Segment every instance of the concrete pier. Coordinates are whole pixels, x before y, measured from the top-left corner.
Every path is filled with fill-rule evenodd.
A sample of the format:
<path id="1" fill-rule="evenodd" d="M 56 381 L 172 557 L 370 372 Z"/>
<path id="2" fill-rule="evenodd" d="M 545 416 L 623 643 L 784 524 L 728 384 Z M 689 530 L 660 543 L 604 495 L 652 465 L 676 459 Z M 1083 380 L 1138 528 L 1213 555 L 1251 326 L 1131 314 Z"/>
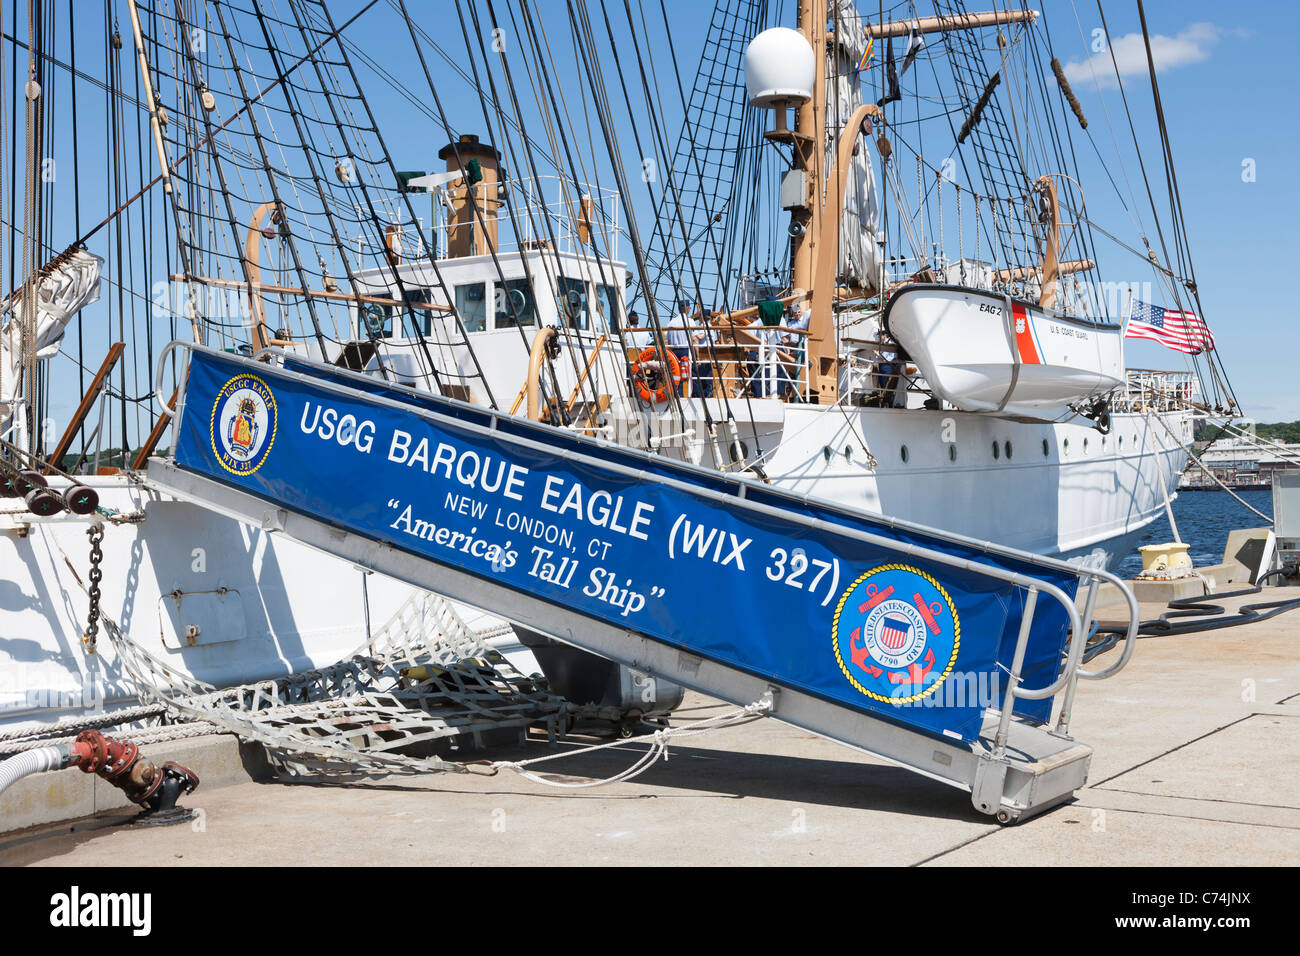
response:
<path id="1" fill-rule="evenodd" d="M 71 824 L 48 825 L 0 835 L 0 864 L 100 866 L 127 861 L 142 865 L 642 864 L 1143 865 L 1293 865 L 1300 856 L 1300 623 L 1299 611 L 1271 620 L 1202 634 L 1143 639 L 1127 669 L 1110 681 L 1081 682 L 1072 730 L 1096 750 L 1087 786 L 1074 802 L 1014 827 L 1002 827 L 971 809 L 969 795 L 768 719 L 686 740 L 664 761 L 633 781 L 590 790 L 559 791 L 505 772 L 496 776 L 430 775 L 343 786 L 260 782 L 228 772 L 184 801 L 204 812 L 197 822 L 159 830 L 124 827 L 133 810 L 114 807 Z M 632 762 L 634 754 L 616 751 L 576 756 L 545 766 L 572 781 L 612 775 Z M 731 708 L 691 693 L 679 722 Z M 1300 588 L 1268 588 L 1263 595 L 1226 600 L 1227 607 L 1300 595 Z M 521 751 L 493 753 L 500 758 L 556 752 L 539 740 Z M 1164 605 L 1143 605 L 1143 617 L 1157 617 Z"/>

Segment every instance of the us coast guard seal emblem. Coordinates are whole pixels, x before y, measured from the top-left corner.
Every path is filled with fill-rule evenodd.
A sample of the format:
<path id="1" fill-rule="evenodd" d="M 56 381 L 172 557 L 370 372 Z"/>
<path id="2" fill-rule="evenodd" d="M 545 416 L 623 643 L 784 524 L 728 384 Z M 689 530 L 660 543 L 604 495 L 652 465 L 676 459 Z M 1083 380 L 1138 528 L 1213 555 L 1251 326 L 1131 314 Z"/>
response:
<path id="1" fill-rule="evenodd" d="M 891 564 L 872 569 L 856 579 L 843 594 L 837 607 L 832 627 L 835 656 L 844 675 L 857 690 L 876 701 L 897 704 L 915 702 L 933 693 L 952 671 L 960 644 L 960 623 L 954 604 L 945 589 L 931 576 L 909 565 Z"/>
<path id="2" fill-rule="evenodd" d="M 273 395 L 265 382 L 253 375 L 241 374 L 227 381 L 218 393 L 213 405 L 210 423 L 210 434 L 213 451 L 218 461 L 227 471 L 242 477 L 252 474 L 263 464 L 274 442 L 277 423 L 277 406 Z"/>

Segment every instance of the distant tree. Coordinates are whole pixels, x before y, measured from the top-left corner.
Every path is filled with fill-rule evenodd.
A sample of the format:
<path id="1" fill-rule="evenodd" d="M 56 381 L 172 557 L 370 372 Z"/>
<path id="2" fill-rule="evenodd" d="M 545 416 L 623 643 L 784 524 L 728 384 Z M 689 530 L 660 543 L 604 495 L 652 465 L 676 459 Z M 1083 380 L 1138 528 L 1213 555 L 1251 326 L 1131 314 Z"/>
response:
<path id="1" fill-rule="evenodd" d="M 1300 421 L 1277 423 L 1260 423 L 1255 425 L 1255 435 L 1266 440 L 1280 439 L 1288 443 L 1300 443 Z M 1198 420 L 1194 429 L 1194 438 L 1196 442 L 1212 443 L 1225 435 L 1226 428 Z"/>
<path id="2" fill-rule="evenodd" d="M 1300 442 L 1300 421 L 1257 425 L 1256 434 L 1260 437 L 1268 439 L 1281 439 L 1288 443 L 1295 443 Z"/>

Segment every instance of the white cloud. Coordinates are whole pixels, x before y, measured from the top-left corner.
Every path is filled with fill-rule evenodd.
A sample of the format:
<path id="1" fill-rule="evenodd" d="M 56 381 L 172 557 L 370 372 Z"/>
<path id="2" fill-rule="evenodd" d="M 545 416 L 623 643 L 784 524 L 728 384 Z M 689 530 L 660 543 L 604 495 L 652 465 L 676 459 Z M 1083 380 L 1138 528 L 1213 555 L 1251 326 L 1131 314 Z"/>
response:
<path id="1" fill-rule="evenodd" d="M 1097 86 L 1104 89 L 1116 89 L 1116 67 L 1123 78 L 1148 74 L 1146 49 L 1141 32 L 1134 32 L 1114 39 L 1111 50 L 1105 50 L 1082 61 L 1073 60 L 1064 64 L 1064 71 L 1071 84 L 1083 84 L 1096 79 Z M 1201 22 L 1188 25 L 1172 37 L 1160 34 L 1151 35 L 1151 50 L 1157 73 L 1207 60 L 1213 48 L 1227 31 L 1212 23 Z"/>

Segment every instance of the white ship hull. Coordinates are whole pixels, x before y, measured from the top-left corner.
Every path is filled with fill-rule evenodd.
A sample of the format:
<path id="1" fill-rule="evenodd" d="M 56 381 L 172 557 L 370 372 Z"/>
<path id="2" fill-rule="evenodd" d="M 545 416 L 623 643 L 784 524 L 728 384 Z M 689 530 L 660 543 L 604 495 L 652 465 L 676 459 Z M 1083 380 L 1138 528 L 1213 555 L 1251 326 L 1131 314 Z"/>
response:
<path id="1" fill-rule="evenodd" d="M 101 506 L 125 514 L 144 513 L 140 523 L 106 524 L 102 545 L 101 609 L 151 655 L 183 673 L 218 686 L 281 675 L 335 662 L 357 649 L 366 640 L 367 620 L 362 571 L 341 561 L 187 503 L 166 499 L 123 477 L 84 478 L 99 492 Z M 20 511 L 21 499 L 1 499 L 0 511 L 0 726 L 49 721 L 91 709 L 112 709 L 134 701 L 135 693 L 102 626 L 94 654 L 82 647 L 88 612 L 89 522 L 66 515 L 42 521 Z M 370 574 L 365 583 L 372 624 L 381 626 L 410 592 L 410 587 Z"/>
<path id="2" fill-rule="evenodd" d="M 1175 489 L 1187 455 L 1161 426 L 1145 415 L 1115 415 L 1110 434 L 1102 436 L 1091 425 L 1020 422 L 962 413 L 919 410 L 850 409 L 847 416 L 830 417 L 810 406 L 793 406 L 786 426 L 791 438 L 774 457 L 768 473 L 773 482 L 787 489 L 828 498 L 839 503 L 1054 557 L 1114 561 L 1124 555 L 1127 541 L 1164 512 L 1165 489 Z M 1168 415 L 1164 423 L 1190 442 L 1190 418 Z M 862 443 L 876 456 L 876 469 L 867 468 Z M 825 448 L 834 450 L 828 462 Z"/>
<path id="3" fill-rule="evenodd" d="M 784 410 L 784 421 L 759 430 L 765 476 L 781 489 L 824 499 L 842 506 L 917 523 L 1057 558 L 1086 557 L 1112 563 L 1126 555 L 1133 537 L 1164 512 L 1165 490 L 1173 494 L 1188 457 L 1171 432 L 1185 444 L 1191 442 L 1191 419 L 1187 413 L 1115 414 L 1107 436 L 1087 423 L 1044 423 L 1003 419 L 979 414 L 918 409 L 826 408 L 808 405 L 771 403 Z M 726 460 L 730 441 L 692 438 L 664 448 L 684 459 L 711 466 Z M 698 435 L 706 433 L 701 401 L 684 403 Z M 738 433 L 748 449 L 756 441 L 743 423 Z M 721 419 L 721 408 L 711 401 L 713 419 Z"/>

